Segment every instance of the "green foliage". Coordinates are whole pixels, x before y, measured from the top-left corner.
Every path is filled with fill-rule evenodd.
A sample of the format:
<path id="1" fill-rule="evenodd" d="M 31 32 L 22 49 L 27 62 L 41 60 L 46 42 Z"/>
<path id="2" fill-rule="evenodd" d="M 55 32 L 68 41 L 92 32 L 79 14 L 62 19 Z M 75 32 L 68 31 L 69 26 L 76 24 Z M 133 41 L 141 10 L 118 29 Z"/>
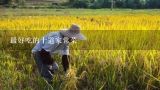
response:
<path id="1" fill-rule="evenodd" d="M 113 3 L 113 7 L 118 8 L 160 8 L 160 0 L 70 0 L 70 4 L 74 5 L 73 6 L 73 7 L 77 7 L 82 8 L 80 7 L 85 8 L 89 8 L 87 7 L 92 8 L 110 8 Z"/>
<path id="2" fill-rule="evenodd" d="M 90 6 L 90 8 L 107 8 L 111 7 L 111 2 L 108 0 L 97 0 L 93 2 Z"/>
<path id="3" fill-rule="evenodd" d="M 72 7 L 79 8 L 88 8 L 89 4 L 89 0 L 74 0 L 72 3 Z"/>
<path id="4" fill-rule="evenodd" d="M 11 2 L 11 0 L 1 0 L 2 4 L 10 4 Z"/>
<path id="5" fill-rule="evenodd" d="M 144 6 L 144 2 L 141 0 L 126 0 L 126 7 L 129 8 L 143 8 Z"/>
<path id="6" fill-rule="evenodd" d="M 148 0 L 147 3 L 147 7 L 150 8 L 160 8 L 160 0 Z"/>
<path id="7" fill-rule="evenodd" d="M 144 8 L 160 8 L 160 0 L 68 0 L 67 4 L 66 2 L 60 5 L 61 6 L 66 5 L 67 7 L 76 8 L 112 8 L 110 7 L 117 8 L 130 8 L 137 9 L 141 8 L 139 9 Z M 17 6 L 21 5 L 21 6 L 25 4 L 27 2 L 24 0 L 0 0 L 0 4 L 5 5 L 12 5 L 13 3 L 13 6 Z M 41 7 L 48 7 L 50 6 L 40 5 L 42 6 L 38 6 Z M 38 0 L 37 2 L 39 2 Z M 56 6 L 55 8 L 57 8 Z"/>

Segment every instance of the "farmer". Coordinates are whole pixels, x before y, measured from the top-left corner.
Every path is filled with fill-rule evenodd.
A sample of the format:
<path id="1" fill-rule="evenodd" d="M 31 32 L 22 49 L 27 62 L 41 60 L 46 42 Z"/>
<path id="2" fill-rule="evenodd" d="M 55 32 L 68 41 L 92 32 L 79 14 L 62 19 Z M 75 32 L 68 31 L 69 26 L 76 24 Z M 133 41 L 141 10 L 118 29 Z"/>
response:
<path id="1" fill-rule="evenodd" d="M 35 46 L 32 50 L 33 56 L 38 67 L 38 70 L 42 77 L 50 84 L 52 84 L 53 74 L 55 70 L 58 70 L 58 65 L 55 61 L 51 56 L 51 54 L 58 53 L 60 53 L 62 56 L 62 63 L 63 69 L 66 73 L 69 68 L 69 43 L 70 43 L 75 40 L 85 40 L 86 38 L 80 32 L 80 27 L 78 25 L 74 24 L 72 24 L 70 28 L 66 30 L 61 30 L 57 32 L 52 32 L 43 37 Z"/>

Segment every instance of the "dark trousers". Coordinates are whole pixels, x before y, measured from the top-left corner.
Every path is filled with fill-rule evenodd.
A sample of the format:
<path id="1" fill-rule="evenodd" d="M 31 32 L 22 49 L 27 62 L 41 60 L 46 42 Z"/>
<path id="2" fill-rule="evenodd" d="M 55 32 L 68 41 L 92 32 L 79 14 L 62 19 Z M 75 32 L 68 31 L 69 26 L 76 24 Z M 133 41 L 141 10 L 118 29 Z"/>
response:
<path id="1" fill-rule="evenodd" d="M 53 73 L 54 73 L 53 69 L 58 69 L 58 65 L 55 63 L 54 62 L 50 64 L 46 63 L 48 64 L 44 63 L 44 60 L 48 61 L 46 60 L 49 58 L 45 58 L 43 55 L 42 56 L 40 52 L 35 52 L 33 56 L 38 68 L 38 70 L 42 77 L 44 77 L 46 79 L 48 80 L 46 81 L 54 79 L 53 78 Z M 52 67 L 54 68 L 51 68 Z"/>

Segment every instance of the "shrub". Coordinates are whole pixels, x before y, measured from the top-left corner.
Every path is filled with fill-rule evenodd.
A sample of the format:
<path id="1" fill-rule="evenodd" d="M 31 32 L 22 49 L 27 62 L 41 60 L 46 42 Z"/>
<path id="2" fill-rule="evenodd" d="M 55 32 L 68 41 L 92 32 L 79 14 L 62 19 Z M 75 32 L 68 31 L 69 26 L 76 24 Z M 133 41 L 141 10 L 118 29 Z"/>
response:
<path id="1" fill-rule="evenodd" d="M 73 1 L 72 7 L 79 8 L 88 8 L 89 4 L 89 1 L 87 0 L 78 0 L 74 2 Z"/>

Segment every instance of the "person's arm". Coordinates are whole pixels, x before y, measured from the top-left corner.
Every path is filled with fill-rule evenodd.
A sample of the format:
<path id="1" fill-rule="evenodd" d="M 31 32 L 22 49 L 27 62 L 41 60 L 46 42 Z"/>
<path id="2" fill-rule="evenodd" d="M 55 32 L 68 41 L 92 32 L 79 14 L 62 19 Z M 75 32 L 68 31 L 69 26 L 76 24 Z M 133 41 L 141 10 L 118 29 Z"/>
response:
<path id="1" fill-rule="evenodd" d="M 54 63 L 54 60 L 51 56 L 51 54 L 54 48 L 55 49 L 59 46 L 59 42 L 61 41 L 60 37 L 59 39 L 58 36 L 56 32 L 51 32 L 49 33 L 45 36 L 43 36 L 45 37 L 41 39 L 43 40 L 41 40 L 43 44 L 41 48 L 42 48 L 41 52 L 41 56 L 42 56 L 44 60 L 43 61 L 44 64 L 50 65 Z"/>
<path id="2" fill-rule="evenodd" d="M 62 62 L 63 68 L 65 72 L 69 69 L 69 64 L 70 56 L 68 55 L 62 55 Z"/>
<path id="3" fill-rule="evenodd" d="M 62 53 L 61 51 L 62 58 L 62 62 L 63 68 L 65 72 L 69 69 L 69 63 L 70 59 L 69 52 L 69 44 L 65 46 L 64 46 L 62 50 L 61 49 Z"/>

